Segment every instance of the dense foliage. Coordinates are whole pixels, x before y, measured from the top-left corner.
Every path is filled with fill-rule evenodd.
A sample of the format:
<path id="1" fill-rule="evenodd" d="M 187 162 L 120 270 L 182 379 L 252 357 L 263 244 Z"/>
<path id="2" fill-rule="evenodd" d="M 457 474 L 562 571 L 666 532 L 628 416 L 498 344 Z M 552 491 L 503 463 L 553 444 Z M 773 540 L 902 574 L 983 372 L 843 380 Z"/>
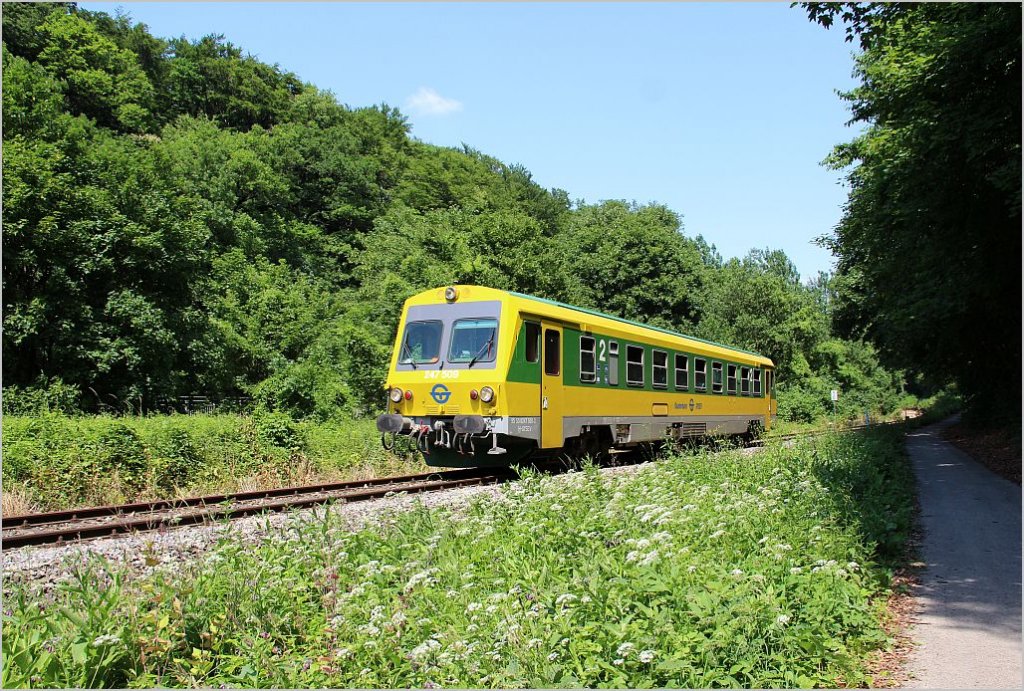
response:
<path id="1" fill-rule="evenodd" d="M 385 366 L 403 299 L 422 289 L 458 281 L 506 288 L 565 301 L 760 351 L 777 362 L 785 412 L 808 418 L 826 410 L 829 387 L 856 393 L 839 401 L 848 411 L 895 406 L 900 376 L 880 367 L 872 347 L 832 337 L 828 276 L 804 285 L 788 259 L 779 251 L 757 250 L 744 259 L 724 262 L 704 239 L 685 236 L 679 215 L 658 204 L 570 203 L 567 193 L 537 186 L 528 171 L 473 150 L 436 147 L 413 139 L 403 114 L 387 106 L 350 108 L 296 76 L 246 55 L 221 37 L 161 40 L 127 17 L 80 10 L 72 4 L 11 3 L 3 12 L 3 334 L 5 411 L 23 410 L 27 400 L 58 409 L 152 410 L 163 398 L 198 393 L 215 399 L 246 394 L 266 408 L 319 419 L 367 412 L 381 406 Z"/>
<path id="2" fill-rule="evenodd" d="M 847 170 L 851 191 L 842 222 L 826 241 L 839 259 L 835 281 L 837 323 L 845 333 L 874 340 L 887 364 L 926 375 L 933 381 L 955 381 L 978 418 L 1001 409 L 1019 417 L 1021 385 L 1021 3 L 806 3 L 809 16 L 827 27 L 843 19 L 849 40 L 858 39 L 862 50 L 855 65 L 861 84 L 843 96 L 851 105 L 854 121 L 868 126 L 854 141 L 837 147 L 829 161 L 834 167 Z"/>
<path id="3" fill-rule="evenodd" d="M 46 593 L 36 593 L 8 578 L 3 621 L 4 686 L 75 687 L 497 688 L 583 688 L 848 687 L 871 685 L 864 662 L 888 640 L 879 622 L 895 554 L 900 554 L 911 529 L 913 479 L 898 430 L 878 428 L 866 433 L 827 437 L 791 450 L 776 445 L 754 456 L 734 452 L 680 456 L 629 474 L 602 474 L 592 467 L 571 477 L 534 477 L 506 486 L 500 498 L 479 500 L 466 508 L 401 510 L 356 533 L 330 515 L 307 519 L 250 544 L 229 534 L 216 549 L 191 564 L 159 565 L 152 574 L 135 579 L 123 564 L 74 562 L 70 580 Z M 159 564 L 160 554 L 146 554 L 147 563 Z"/>
<path id="4" fill-rule="evenodd" d="M 304 484 L 312 481 L 343 480 L 427 471 L 418 458 L 383 451 L 373 421 L 296 421 L 281 412 L 254 415 L 71 416 L 55 413 L 3 417 L 3 480 L 5 513 L 20 513 L 133 502 L 179 495 L 195 495 Z"/>

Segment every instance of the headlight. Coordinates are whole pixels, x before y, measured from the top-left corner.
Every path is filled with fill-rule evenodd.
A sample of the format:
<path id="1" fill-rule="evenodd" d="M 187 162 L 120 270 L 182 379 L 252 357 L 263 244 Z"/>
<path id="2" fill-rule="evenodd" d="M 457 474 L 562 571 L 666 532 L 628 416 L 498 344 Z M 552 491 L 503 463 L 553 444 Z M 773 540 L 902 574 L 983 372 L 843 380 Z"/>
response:
<path id="1" fill-rule="evenodd" d="M 484 386 L 480 391 L 480 399 L 485 403 L 490 403 L 494 400 L 495 394 L 494 390 L 488 386 Z"/>
<path id="2" fill-rule="evenodd" d="M 403 397 L 403 393 L 402 389 L 396 387 L 391 389 L 389 396 L 391 401 L 395 403 L 399 403 Z"/>
<path id="3" fill-rule="evenodd" d="M 450 286 L 445 289 L 444 296 L 447 302 L 451 302 L 455 301 L 458 295 L 457 290 L 454 286 Z"/>

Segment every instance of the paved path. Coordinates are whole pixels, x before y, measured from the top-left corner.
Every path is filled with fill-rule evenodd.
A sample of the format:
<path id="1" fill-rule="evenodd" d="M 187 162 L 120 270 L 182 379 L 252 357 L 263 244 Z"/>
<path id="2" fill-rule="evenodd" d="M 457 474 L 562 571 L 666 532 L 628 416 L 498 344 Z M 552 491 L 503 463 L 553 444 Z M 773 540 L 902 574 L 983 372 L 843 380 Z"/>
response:
<path id="1" fill-rule="evenodd" d="M 912 638 L 920 644 L 910 661 L 911 681 L 908 686 L 931 688 L 1022 688 L 1021 572 L 1021 488 L 996 475 L 939 437 L 940 428 L 952 422 L 948 421 L 909 433 L 906 446 L 917 476 L 924 534 L 922 558 L 926 565 L 916 594 L 920 608 Z"/>

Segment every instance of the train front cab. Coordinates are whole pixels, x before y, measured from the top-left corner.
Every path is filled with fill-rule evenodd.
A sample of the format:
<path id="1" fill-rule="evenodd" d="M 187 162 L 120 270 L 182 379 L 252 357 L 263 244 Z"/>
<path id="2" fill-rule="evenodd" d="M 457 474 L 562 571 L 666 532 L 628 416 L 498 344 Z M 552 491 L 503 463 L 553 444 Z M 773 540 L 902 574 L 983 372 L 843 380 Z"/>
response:
<path id="1" fill-rule="evenodd" d="M 539 363 L 520 362 L 520 381 L 510 382 L 508 375 L 516 351 L 525 351 L 525 344 L 518 337 L 521 321 L 506 292 L 474 286 L 456 286 L 421 293 L 405 302 L 388 377 L 388 411 L 376 420 L 387 447 L 399 436 L 408 436 L 423 454 L 427 464 L 447 467 L 506 466 L 517 462 L 534 452 L 540 443 L 541 421 Z M 558 394 L 552 389 L 549 401 L 557 405 Z"/>

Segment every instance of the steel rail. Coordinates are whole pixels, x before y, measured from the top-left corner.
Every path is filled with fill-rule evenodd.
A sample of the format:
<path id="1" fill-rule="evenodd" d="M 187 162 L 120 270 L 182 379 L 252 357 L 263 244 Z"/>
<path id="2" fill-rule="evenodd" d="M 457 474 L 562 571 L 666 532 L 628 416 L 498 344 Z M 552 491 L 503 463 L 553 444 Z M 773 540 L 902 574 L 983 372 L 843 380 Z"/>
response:
<path id="1" fill-rule="evenodd" d="M 235 501 L 244 501 L 293 495 L 295 496 L 317 492 L 328 492 L 436 479 L 456 479 L 478 475 L 481 469 L 473 468 L 411 475 L 342 482 L 326 483 L 232 493 L 189 497 L 185 498 L 100 506 L 18 515 L 3 518 L 3 529 L 19 528 L 91 518 L 112 517 L 170 509 L 212 505 Z"/>
<path id="2" fill-rule="evenodd" d="M 139 516 L 137 512 L 127 517 L 123 514 L 113 514 L 114 521 L 80 525 L 74 524 L 47 530 L 34 530 L 32 526 L 4 526 L 2 544 L 4 549 L 82 540 L 134 532 L 142 532 L 217 521 L 336 502 L 355 502 L 383 498 L 390 494 L 430 492 L 467 486 L 499 483 L 512 478 L 512 473 L 490 470 L 482 474 L 478 469 L 466 469 L 475 470 L 475 474 L 459 471 L 453 473 L 462 476 L 454 479 L 447 473 L 435 473 L 406 477 L 415 479 L 397 483 L 395 478 L 367 483 L 336 483 L 284 490 L 306 490 L 286 493 L 281 490 L 270 491 L 276 496 L 292 494 L 276 501 L 260 501 L 265 493 L 238 493 L 243 496 L 237 501 L 257 501 L 251 504 L 231 506 L 223 503 L 180 505 L 152 509 L 153 515 Z M 88 518 L 110 518 L 111 514 L 97 514 Z M 36 528 L 59 524 L 59 522 L 36 524 Z M 349 485 L 344 487 L 324 490 L 333 485 Z M 449 475 L 445 478 L 428 480 L 440 475 Z"/>

